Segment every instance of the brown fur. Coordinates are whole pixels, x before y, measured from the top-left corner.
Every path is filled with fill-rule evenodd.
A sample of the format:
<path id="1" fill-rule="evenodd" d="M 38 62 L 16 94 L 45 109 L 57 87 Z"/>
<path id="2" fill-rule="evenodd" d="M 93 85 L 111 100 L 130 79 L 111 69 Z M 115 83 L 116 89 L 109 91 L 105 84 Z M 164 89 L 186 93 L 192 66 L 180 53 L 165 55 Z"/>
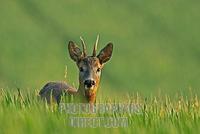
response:
<path id="1" fill-rule="evenodd" d="M 112 54 L 113 47 L 112 43 L 110 43 L 105 47 L 101 50 L 98 56 L 96 56 L 96 51 L 93 51 L 93 56 L 87 56 L 85 52 L 86 50 L 82 52 L 80 49 L 74 42 L 70 41 L 68 45 L 68 48 L 71 59 L 75 61 L 80 71 L 79 72 L 79 89 L 77 90 L 74 88 L 63 82 L 50 82 L 45 85 L 41 90 L 39 94 L 40 94 L 41 97 L 46 99 L 49 104 L 51 100 L 57 102 L 59 105 L 60 99 L 60 97 L 63 92 L 66 93 L 74 94 L 77 102 L 81 102 L 81 103 L 85 102 L 90 103 L 95 103 L 96 99 L 96 95 L 100 80 L 101 72 L 105 62 L 106 62 L 111 58 Z M 85 89 L 84 81 L 88 79 L 90 79 L 94 80 L 95 84 L 89 89 Z M 94 50 L 96 49 L 95 47 Z"/>

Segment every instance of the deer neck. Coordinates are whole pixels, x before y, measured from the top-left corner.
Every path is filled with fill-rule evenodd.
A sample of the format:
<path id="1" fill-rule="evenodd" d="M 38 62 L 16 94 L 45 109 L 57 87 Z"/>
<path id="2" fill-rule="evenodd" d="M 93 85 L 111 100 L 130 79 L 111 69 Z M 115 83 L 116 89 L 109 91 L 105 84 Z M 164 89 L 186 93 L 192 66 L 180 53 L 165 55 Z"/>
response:
<path id="1" fill-rule="evenodd" d="M 96 100 L 96 92 L 95 92 L 88 94 L 86 93 L 84 87 L 80 86 L 79 86 L 77 94 L 77 100 L 78 98 L 79 102 L 84 103 L 89 103 L 94 104 Z"/>

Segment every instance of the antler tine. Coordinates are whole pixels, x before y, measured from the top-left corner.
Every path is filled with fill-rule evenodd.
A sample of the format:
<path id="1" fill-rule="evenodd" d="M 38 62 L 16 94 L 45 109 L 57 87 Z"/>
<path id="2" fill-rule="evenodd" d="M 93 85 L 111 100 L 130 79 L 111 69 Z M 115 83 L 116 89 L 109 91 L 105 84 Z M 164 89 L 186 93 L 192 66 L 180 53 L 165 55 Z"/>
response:
<path id="1" fill-rule="evenodd" d="M 87 55 L 86 52 L 86 46 L 84 41 L 82 37 L 80 35 L 80 39 L 82 44 L 84 57 Z"/>
<path id="2" fill-rule="evenodd" d="M 97 38 L 94 46 L 93 53 L 93 57 L 97 56 L 96 55 L 97 47 L 99 39 L 99 35 L 97 35 Z"/>

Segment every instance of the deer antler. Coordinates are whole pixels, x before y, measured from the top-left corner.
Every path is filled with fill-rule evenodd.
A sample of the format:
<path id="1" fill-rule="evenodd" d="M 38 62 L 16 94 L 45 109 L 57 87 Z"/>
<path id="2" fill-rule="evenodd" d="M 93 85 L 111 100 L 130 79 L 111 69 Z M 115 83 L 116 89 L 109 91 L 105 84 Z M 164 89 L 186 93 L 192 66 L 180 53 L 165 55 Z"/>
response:
<path id="1" fill-rule="evenodd" d="M 86 46 L 84 41 L 82 37 L 80 35 L 80 39 L 82 44 L 84 57 L 87 55 L 86 52 Z"/>
<path id="2" fill-rule="evenodd" d="M 97 35 L 97 38 L 94 46 L 93 53 L 93 57 L 97 56 L 96 55 L 97 47 L 99 39 L 99 35 Z"/>

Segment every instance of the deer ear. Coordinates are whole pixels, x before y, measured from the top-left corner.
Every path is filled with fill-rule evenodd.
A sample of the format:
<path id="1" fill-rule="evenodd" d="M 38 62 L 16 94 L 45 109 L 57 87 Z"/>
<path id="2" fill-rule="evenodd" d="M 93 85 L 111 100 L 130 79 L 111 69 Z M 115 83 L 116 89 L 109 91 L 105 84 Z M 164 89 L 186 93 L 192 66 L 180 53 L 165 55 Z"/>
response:
<path id="1" fill-rule="evenodd" d="M 113 44 L 112 43 L 108 43 L 100 52 L 97 57 L 100 61 L 101 65 L 102 64 L 106 62 L 111 58 L 113 49 Z"/>
<path id="2" fill-rule="evenodd" d="M 69 41 L 68 48 L 71 59 L 75 61 L 76 62 L 78 62 L 83 56 L 83 54 L 79 47 L 73 42 L 71 41 Z"/>

